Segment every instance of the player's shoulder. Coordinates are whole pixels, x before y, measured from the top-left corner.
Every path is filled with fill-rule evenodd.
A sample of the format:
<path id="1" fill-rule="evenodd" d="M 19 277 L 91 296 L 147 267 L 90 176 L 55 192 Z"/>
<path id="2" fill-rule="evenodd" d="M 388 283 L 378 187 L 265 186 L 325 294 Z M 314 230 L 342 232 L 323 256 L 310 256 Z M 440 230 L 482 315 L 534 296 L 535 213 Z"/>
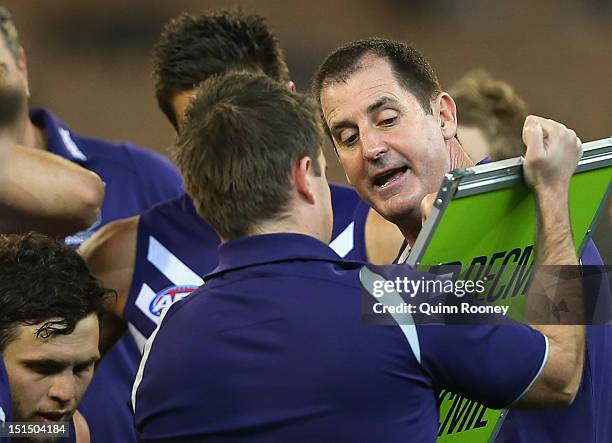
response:
<path id="1" fill-rule="evenodd" d="M 88 264 L 93 267 L 99 261 L 114 260 L 119 257 L 123 257 L 127 254 L 122 253 L 127 249 L 133 249 L 135 243 L 138 230 L 138 225 L 140 216 L 134 216 L 125 219 L 117 220 L 107 224 L 94 233 L 93 236 L 81 245 L 79 252 Z"/>
<path id="2" fill-rule="evenodd" d="M 72 135 L 76 142 L 87 154 L 111 161 L 115 161 L 124 164 L 132 169 L 137 170 L 144 168 L 148 169 L 153 168 L 155 172 L 160 172 L 164 171 L 173 174 L 178 174 L 176 167 L 164 156 L 150 149 L 135 145 L 126 141 L 114 142 L 86 136 L 73 134 Z"/>
<path id="3" fill-rule="evenodd" d="M 149 219 L 156 220 L 154 219 L 161 216 L 168 217 L 183 216 L 186 214 L 196 213 L 191 199 L 185 192 L 177 197 L 172 198 L 158 203 L 144 211 L 141 215 L 141 222 Z"/>

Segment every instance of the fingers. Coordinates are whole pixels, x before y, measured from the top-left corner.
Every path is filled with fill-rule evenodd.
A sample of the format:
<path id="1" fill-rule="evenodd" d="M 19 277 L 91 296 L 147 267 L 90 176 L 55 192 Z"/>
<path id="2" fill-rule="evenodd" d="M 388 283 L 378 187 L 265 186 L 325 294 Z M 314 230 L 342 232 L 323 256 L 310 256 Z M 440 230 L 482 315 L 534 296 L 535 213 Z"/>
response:
<path id="1" fill-rule="evenodd" d="M 427 194 L 422 200 L 420 206 L 422 217 L 422 224 L 424 224 L 426 219 L 429 215 L 430 213 L 436 198 L 436 193 L 430 193 L 432 194 Z"/>
<path id="2" fill-rule="evenodd" d="M 546 152 L 544 145 L 544 130 L 542 126 L 542 118 L 530 116 L 526 120 L 523 129 L 523 141 L 527 147 L 526 158 L 534 159 L 545 158 Z"/>
<path id="3" fill-rule="evenodd" d="M 527 148 L 524 164 L 524 171 L 527 182 L 534 187 L 541 186 L 547 187 L 560 185 L 565 186 L 569 181 L 577 163 L 582 154 L 581 142 L 574 131 L 555 121 L 536 116 L 528 116 L 523 127 L 523 140 Z"/>

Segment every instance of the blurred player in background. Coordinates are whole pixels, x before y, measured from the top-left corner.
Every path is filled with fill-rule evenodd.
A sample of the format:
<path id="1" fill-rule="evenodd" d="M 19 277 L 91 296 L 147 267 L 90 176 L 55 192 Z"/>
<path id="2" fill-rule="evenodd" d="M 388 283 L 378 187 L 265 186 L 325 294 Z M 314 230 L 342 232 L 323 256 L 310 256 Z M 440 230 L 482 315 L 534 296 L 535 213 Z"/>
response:
<path id="1" fill-rule="evenodd" d="M 524 122 L 529 113 L 526 103 L 521 99 L 510 85 L 502 81 L 493 79 L 486 71 L 479 69 L 468 73 L 449 88 L 449 93 L 456 103 L 458 118 L 457 136 L 468 155 L 476 162 L 488 156 L 494 161 L 525 155 L 525 148 L 521 136 Z"/>
<path id="2" fill-rule="evenodd" d="M 422 225 L 422 201 L 437 191 L 447 170 L 473 165 L 457 139 L 457 114 L 454 99 L 441 88 L 435 73 L 421 54 L 404 43 L 380 39 L 367 39 L 349 43 L 328 56 L 317 73 L 313 87 L 320 104 L 327 130 L 335 145 L 345 172 L 362 197 L 386 218 L 398 225 L 406 240 L 398 262 L 405 261 Z M 608 419 L 612 406 L 612 384 L 607 380 L 612 369 L 612 327 L 595 325 L 587 327 L 587 357 L 584 367 L 583 382 L 574 403 L 569 407 L 539 412 L 513 411 L 503 425 L 496 441 L 509 442 L 609 441 L 612 437 L 612 421 Z M 572 138 L 565 127 L 550 120 L 533 117 L 526 121 L 522 137 L 532 137 L 543 133 L 549 143 L 551 138 Z M 568 199 L 566 186 L 536 194 L 538 202 L 554 208 Z M 582 254 L 581 264 L 602 266 L 601 258 L 593 243 L 588 242 Z M 590 297 L 610 298 L 610 291 L 606 281 L 599 278 L 586 291 Z M 556 161 L 551 157 L 545 156 L 536 160 L 544 163 Z"/>
<path id="3" fill-rule="evenodd" d="M 29 112 L 25 102 L 29 96 L 29 85 L 25 51 L 20 45 L 17 32 L 6 9 L 2 8 L 0 12 L 0 30 L 3 38 L 0 47 L 0 61 L 3 65 L 7 84 L 20 90 L 24 97 L 24 105 L 18 119 L 17 140 L 20 144 L 56 154 L 98 174 L 105 183 L 106 194 L 97 220 L 85 230 L 64 239 L 66 244 L 77 246 L 108 222 L 138 214 L 156 203 L 181 195 L 181 178 L 176 169 L 168 160 L 157 154 L 126 143 L 116 144 L 77 135 L 49 111 L 42 109 L 33 109 Z M 88 420 L 94 437 L 97 429 L 106 429 L 119 424 L 125 415 L 113 416 L 111 421 L 109 414 L 100 415 L 101 404 L 112 410 L 126 409 L 129 398 L 127 394 L 137 365 L 124 357 L 130 352 L 137 352 L 132 337 L 127 334 L 98 367 L 88 394 L 81 404 L 82 411 Z M 130 420 L 126 417 L 124 425 L 129 426 Z M 111 440 L 99 440 L 103 443 Z"/>
<path id="4" fill-rule="evenodd" d="M 90 273 L 80 256 L 72 249 L 37 233 L 0 235 L 0 376 L 6 373 L 10 387 L 10 400 L 6 398 L 6 380 L 0 381 L 1 397 L 0 421 L 13 422 L 33 422 L 53 425 L 65 423 L 70 425 L 70 437 L 59 441 L 89 442 L 89 433 L 87 423 L 76 409 L 94 373 L 94 364 L 99 360 L 99 319 L 103 314 L 106 301 L 110 294 Z M 56 441 L 38 437 L 26 441 Z"/>

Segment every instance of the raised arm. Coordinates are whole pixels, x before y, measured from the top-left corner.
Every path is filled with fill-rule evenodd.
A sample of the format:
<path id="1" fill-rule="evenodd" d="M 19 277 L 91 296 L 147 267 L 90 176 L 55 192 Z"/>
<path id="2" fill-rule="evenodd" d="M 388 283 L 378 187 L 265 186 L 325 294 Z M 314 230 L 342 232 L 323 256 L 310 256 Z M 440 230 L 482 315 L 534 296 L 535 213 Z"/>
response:
<path id="1" fill-rule="evenodd" d="M 11 144 L 4 147 L 2 166 L 0 168 L 0 231 L 14 233 L 36 230 L 53 236 L 60 237 L 85 229 L 95 222 L 104 197 L 104 185 L 96 174 L 56 155 L 39 150 Z"/>
<path id="2" fill-rule="evenodd" d="M 554 121 L 530 115 L 525 122 L 523 138 L 527 148 L 524 164 L 525 178 L 533 189 L 537 207 L 538 225 L 536 244 L 537 255 L 526 313 L 528 323 L 537 322 L 539 318 L 549 324 L 531 326 L 548 337 L 549 348 L 547 361 L 540 375 L 527 393 L 516 404 L 520 406 L 570 404 L 574 399 L 580 384 L 583 368 L 585 341 L 585 327 L 579 323 L 583 321 L 584 304 L 578 261 L 570 227 L 568 189 L 570 180 L 582 152 L 581 143 L 575 132 Z M 530 302 L 546 301 L 533 310 Z M 554 309 L 563 304 L 565 309 Z"/>

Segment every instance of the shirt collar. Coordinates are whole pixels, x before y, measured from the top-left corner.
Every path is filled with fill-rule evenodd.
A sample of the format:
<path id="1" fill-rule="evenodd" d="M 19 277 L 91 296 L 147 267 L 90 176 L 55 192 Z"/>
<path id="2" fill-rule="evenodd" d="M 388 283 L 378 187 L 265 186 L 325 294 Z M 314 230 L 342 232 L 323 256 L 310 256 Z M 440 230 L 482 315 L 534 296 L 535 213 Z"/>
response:
<path id="1" fill-rule="evenodd" d="M 204 281 L 228 271 L 264 264 L 287 261 L 306 260 L 323 261 L 343 263 L 347 262 L 340 257 L 327 245 L 313 237 L 301 234 L 285 233 L 275 233 L 244 237 L 224 243 L 219 246 L 219 264 L 212 272 L 204 276 Z"/>
<path id="2" fill-rule="evenodd" d="M 64 158 L 80 163 L 87 161 L 87 157 L 75 142 L 69 129 L 52 113 L 42 108 L 35 108 L 30 110 L 30 118 L 33 124 L 45 132 L 48 142 L 48 147 L 49 151 Z"/>

